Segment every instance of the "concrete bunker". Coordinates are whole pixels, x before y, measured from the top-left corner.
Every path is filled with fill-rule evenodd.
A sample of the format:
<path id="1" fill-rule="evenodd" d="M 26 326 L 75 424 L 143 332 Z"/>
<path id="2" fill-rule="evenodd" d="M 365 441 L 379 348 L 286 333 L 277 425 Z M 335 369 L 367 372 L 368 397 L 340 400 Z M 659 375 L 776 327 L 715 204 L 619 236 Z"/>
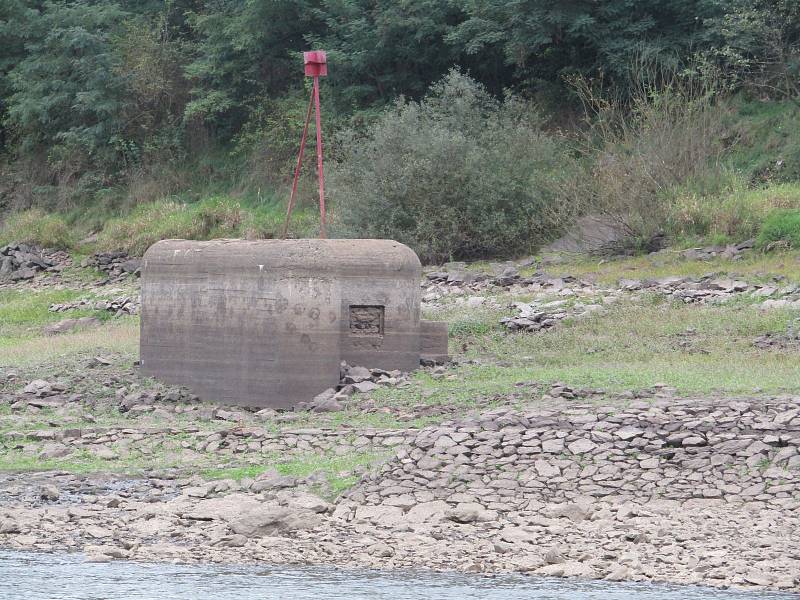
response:
<path id="1" fill-rule="evenodd" d="M 303 240 L 225 240 L 203 241 L 167 240 L 154 244 L 143 255 L 140 355 L 143 372 L 166 382 L 186 386 L 203 399 L 244 406 L 290 408 L 339 383 L 340 361 L 375 368 L 409 371 L 419 367 L 421 357 L 440 361 L 447 353 L 447 324 L 420 320 L 420 288 L 421 266 L 416 254 L 403 244 L 388 240 Z"/>

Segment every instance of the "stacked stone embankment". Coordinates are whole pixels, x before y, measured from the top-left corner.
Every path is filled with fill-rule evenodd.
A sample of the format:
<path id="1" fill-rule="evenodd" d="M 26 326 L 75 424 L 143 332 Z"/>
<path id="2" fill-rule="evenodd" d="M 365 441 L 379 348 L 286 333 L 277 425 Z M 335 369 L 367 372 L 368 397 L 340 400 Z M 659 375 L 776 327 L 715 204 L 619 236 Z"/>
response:
<path id="1" fill-rule="evenodd" d="M 364 504 L 385 504 L 409 509 L 419 502 L 444 501 L 454 508 L 477 504 L 484 510 L 499 514 L 524 510 L 533 502 L 562 502 L 582 498 L 670 499 L 721 499 L 730 503 L 756 501 L 779 507 L 800 509 L 800 397 L 771 400 L 702 401 L 674 399 L 632 403 L 626 407 L 598 407 L 586 404 L 557 409 L 541 409 L 518 412 L 507 408 L 477 417 L 421 430 L 394 458 L 348 494 L 351 500 Z"/>
<path id="2" fill-rule="evenodd" d="M 108 461 L 119 457 L 122 449 L 135 445 L 140 449 L 147 450 L 175 436 L 181 436 L 183 448 L 200 452 L 213 453 L 219 457 L 238 455 L 252 456 L 252 462 L 256 464 L 277 457 L 286 460 L 295 455 L 313 454 L 322 456 L 331 455 L 347 455 L 354 452 L 386 453 L 415 434 L 416 430 L 395 430 L 363 429 L 355 433 L 312 428 L 301 428 L 274 433 L 258 427 L 239 427 L 209 431 L 202 431 L 195 427 L 88 427 L 51 431 L 47 430 L 9 431 L 0 435 L 0 445 L 13 445 L 25 448 L 40 459 L 68 458 L 76 453 L 85 452 Z M 42 407 L 50 407 L 46 401 L 42 401 Z"/>

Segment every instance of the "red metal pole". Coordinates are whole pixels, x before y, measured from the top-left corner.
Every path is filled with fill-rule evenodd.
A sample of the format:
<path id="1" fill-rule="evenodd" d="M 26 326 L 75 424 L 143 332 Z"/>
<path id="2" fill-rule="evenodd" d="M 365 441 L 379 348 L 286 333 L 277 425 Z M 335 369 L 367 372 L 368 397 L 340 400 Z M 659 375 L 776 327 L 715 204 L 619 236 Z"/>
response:
<path id="1" fill-rule="evenodd" d="M 301 141 L 299 153 L 293 180 L 293 184 L 287 210 L 287 214 L 282 233 L 281 238 L 285 239 L 287 234 L 297 190 L 300 170 L 304 153 L 304 149 L 306 144 L 308 127 L 310 120 L 314 98 L 313 91 L 310 97 L 303 131 Z"/>
<path id="2" fill-rule="evenodd" d="M 319 189 L 319 196 L 321 223 L 320 238 L 326 239 L 326 216 L 324 196 L 324 183 L 323 166 L 322 143 L 322 136 L 319 92 L 319 77 L 315 75 L 313 79 L 313 92 L 316 110 L 317 159 L 318 165 Z"/>

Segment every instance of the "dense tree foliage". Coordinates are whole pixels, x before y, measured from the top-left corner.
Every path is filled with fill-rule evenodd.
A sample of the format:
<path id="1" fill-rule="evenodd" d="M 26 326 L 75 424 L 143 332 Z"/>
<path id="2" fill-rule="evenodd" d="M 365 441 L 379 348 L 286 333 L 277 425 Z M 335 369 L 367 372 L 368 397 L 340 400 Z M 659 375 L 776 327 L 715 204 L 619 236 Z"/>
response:
<path id="1" fill-rule="evenodd" d="M 401 95 L 417 100 L 453 67 L 461 68 L 498 97 L 507 89 L 523 94 L 545 94 L 563 103 L 566 78 L 579 74 L 626 91 L 633 66 L 643 60 L 680 69 L 690 64 L 719 72 L 731 86 L 756 88 L 760 94 L 797 99 L 800 91 L 800 3 L 792 0 L 353 0 L 6 0 L 0 4 L 0 145 L 11 159 L 38 157 L 50 171 L 89 171 L 120 175 L 142 166 L 197 153 L 199 143 L 221 147 L 271 135 L 271 125 L 303 114 L 302 50 L 319 46 L 329 51 L 331 67 L 324 96 L 334 116 L 345 118 L 365 109 L 384 106 Z"/>

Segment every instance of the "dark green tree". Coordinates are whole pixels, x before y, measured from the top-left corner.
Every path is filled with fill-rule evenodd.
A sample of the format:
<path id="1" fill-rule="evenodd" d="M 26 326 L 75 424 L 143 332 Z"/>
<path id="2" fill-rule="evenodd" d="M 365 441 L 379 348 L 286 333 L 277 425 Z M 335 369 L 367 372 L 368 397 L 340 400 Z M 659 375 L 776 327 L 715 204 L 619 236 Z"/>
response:
<path id="1" fill-rule="evenodd" d="M 267 96 L 280 94 L 300 78 L 302 61 L 298 52 L 308 47 L 304 35 L 314 32 L 318 24 L 312 12 L 312 3 L 306 0 L 275 0 L 267 2 L 242 2 L 238 0 L 209 0 L 200 8 L 187 14 L 193 34 L 197 37 L 195 57 L 185 68 L 186 75 L 192 82 L 192 98 L 185 109 L 185 119 L 190 120 L 197 119 L 215 125 L 225 137 L 232 135 L 247 118 L 250 106 Z"/>
<path id="2" fill-rule="evenodd" d="M 332 65 L 330 82 L 339 97 L 352 106 L 363 106 L 376 102 L 385 102 L 403 94 L 416 97 L 422 95 L 431 83 L 439 79 L 455 64 L 459 62 L 459 48 L 445 43 L 444 38 L 449 28 L 461 20 L 463 14 L 454 3 L 437 0 L 419 0 L 398 2 L 394 0 L 324 0 L 315 12 L 325 24 L 324 34 L 307 36 L 314 45 L 328 50 Z"/>
<path id="3" fill-rule="evenodd" d="M 707 19 L 704 23 L 708 40 L 701 54 L 710 59 L 723 69 L 736 87 L 744 85 L 756 87 L 772 96 L 800 97 L 800 3 L 793 0 L 729 0 L 724 3 L 718 0 L 719 10 L 717 16 Z"/>
<path id="4" fill-rule="evenodd" d="M 113 138 L 120 129 L 120 115 L 124 101 L 124 81 L 115 70 L 115 59 L 111 41 L 126 15 L 116 4 L 104 3 L 100 5 L 78 2 L 70 4 L 47 2 L 42 11 L 29 15 L 26 21 L 28 29 L 25 36 L 25 56 L 15 64 L 9 75 L 13 92 L 8 99 L 8 122 L 14 129 L 23 151 L 45 150 L 51 153 L 81 151 L 94 160 L 106 158 Z"/>
<path id="5" fill-rule="evenodd" d="M 703 20 L 718 15 L 719 8 L 714 1 L 702 0 L 567 0 L 556 2 L 544 0 L 463 0 L 463 9 L 468 17 L 448 34 L 448 41 L 470 54 L 479 55 L 491 49 L 501 48 L 508 63 L 515 65 L 518 84 L 526 87 L 540 80 L 553 82 L 568 74 L 596 75 L 601 73 L 613 79 L 623 80 L 628 76 L 630 64 L 634 58 L 643 56 L 673 62 L 691 53 L 704 38 Z"/>
<path id="6" fill-rule="evenodd" d="M 8 0 L 0 4 L 0 153 L 6 148 L 6 135 L 5 120 L 7 116 L 7 106 L 8 100 L 13 90 L 11 82 L 10 73 L 14 68 L 25 56 L 25 39 L 29 31 L 28 20 L 38 14 L 35 8 L 31 4 L 22 0 Z"/>

